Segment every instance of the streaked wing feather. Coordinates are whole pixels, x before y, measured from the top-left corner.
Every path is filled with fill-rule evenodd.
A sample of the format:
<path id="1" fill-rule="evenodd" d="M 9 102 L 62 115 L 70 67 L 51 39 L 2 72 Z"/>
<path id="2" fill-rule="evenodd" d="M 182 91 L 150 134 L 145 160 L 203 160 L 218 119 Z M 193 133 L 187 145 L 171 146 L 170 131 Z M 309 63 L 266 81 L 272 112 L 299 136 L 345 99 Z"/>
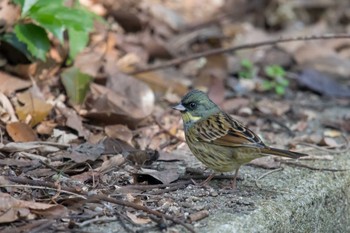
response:
<path id="1" fill-rule="evenodd" d="M 195 126 L 190 130 L 194 130 L 193 134 L 194 133 L 198 136 L 197 139 L 201 141 L 210 142 L 218 145 L 234 147 L 242 146 L 242 145 L 258 147 L 265 147 L 265 146 L 259 137 L 254 133 L 250 130 L 245 127 L 239 122 L 233 119 L 228 115 L 222 112 L 220 112 L 196 123 Z"/>

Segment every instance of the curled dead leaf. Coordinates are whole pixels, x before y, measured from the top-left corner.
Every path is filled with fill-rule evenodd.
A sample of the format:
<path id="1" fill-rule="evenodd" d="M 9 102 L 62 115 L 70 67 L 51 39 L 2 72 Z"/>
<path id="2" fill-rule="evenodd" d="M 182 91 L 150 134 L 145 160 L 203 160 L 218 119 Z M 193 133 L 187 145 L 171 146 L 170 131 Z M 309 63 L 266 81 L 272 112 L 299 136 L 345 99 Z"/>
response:
<path id="1" fill-rule="evenodd" d="M 23 142 L 36 141 L 38 140 L 37 136 L 32 128 L 28 125 L 24 123 L 20 122 L 11 122 L 6 125 L 6 129 L 11 138 L 16 142 Z"/>
<path id="2" fill-rule="evenodd" d="M 8 194 L 0 193 L 0 223 L 6 223 L 15 221 L 20 218 L 32 218 L 36 216 L 31 216 L 31 214 L 36 214 L 32 211 L 41 211 L 41 213 L 45 213 L 46 215 L 57 216 L 64 216 L 66 212 L 64 206 L 56 208 L 57 205 L 54 205 L 29 201 L 25 201 L 16 199 L 12 197 Z"/>
<path id="3" fill-rule="evenodd" d="M 122 82 L 114 85 L 124 86 L 123 90 L 118 92 L 113 89 L 107 88 L 103 86 L 95 84 L 91 84 L 91 94 L 85 103 L 88 110 L 85 117 L 108 124 L 113 124 L 124 123 L 134 125 L 142 119 L 150 115 L 154 107 L 154 95 L 151 89 L 146 85 L 135 79 L 137 81 L 130 81 L 131 77 L 128 77 L 129 83 L 121 85 Z"/>
<path id="4" fill-rule="evenodd" d="M 151 222 L 151 219 L 147 217 L 143 217 L 137 216 L 138 215 L 132 213 L 128 211 L 127 211 L 126 215 L 130 218 L 130 220 L 136 224 L 146 224 Z"/>
<path id="5" fill-rule="evenodd" d="M 46 118 L 50 112 L 52 108 L 52 105 L 45 102 L 45 101 L 35 97 L 29 92 L 25 92 L 17 95 L 19 101 L 15 103 L 16 112 L 20 120 L 24 122 L 28 122 L 30 126 L 35 126 Z"/>

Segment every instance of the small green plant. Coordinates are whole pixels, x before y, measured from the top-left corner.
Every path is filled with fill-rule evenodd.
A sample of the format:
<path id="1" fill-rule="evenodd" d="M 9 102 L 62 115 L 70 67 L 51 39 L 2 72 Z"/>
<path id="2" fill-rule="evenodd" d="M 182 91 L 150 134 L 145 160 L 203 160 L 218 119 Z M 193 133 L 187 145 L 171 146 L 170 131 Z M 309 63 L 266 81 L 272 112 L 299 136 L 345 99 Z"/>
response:
<path id="1" fill-rule="evenodd" d="M 247 79 L 251 79 L 255 76 L 256 70 L 253 63 L 249 60 L 247 59 L 243 59 L 240 64 L 242 69 L 238 72 L 239 79 L 240 78 Z"/>
<path id="2" fill-rule="evenodd" d="M 265 74 L 271 79 L 269 80 L 265 80 L 262 85 L 263 89 L 268 91 L 270 90 L 274 90 L 276 94 L 280 95 L 284 95 L 285 91 L 289 84 L 289 82 L 286 78 L 286 73 L 283 67 L 282 67 L 278 65 L 271 65 L 265 67 Z"/>
<path id="3" fill-rule="evenodd" d="M 32 58 L 32 56 L 45 62 L 47 53 L 50 48 L 50 41 L 48 35 L 48 31 L 63 44 L 64 42 L 64 32 L 68 33 L 69 55 L 72 60 L 80 51 L 86 47 L 89 39 L 89 34 L 93 28 L 93 20 L 98 17 L 82 7 L 79 3 L 79 1 L 72 1 L 75 3 L 70 7 L 65 6 L 65 0 L 13 0 L 13 2 L 21 6 L 21 17 L 15 25 L 13 32 L 15 32 L 2 36 L 0 39 L 12 44 L 16 48 L 21 48 L 23 52 L 23 43 L 24 43 L 31 56 L 26 57 Z"/>

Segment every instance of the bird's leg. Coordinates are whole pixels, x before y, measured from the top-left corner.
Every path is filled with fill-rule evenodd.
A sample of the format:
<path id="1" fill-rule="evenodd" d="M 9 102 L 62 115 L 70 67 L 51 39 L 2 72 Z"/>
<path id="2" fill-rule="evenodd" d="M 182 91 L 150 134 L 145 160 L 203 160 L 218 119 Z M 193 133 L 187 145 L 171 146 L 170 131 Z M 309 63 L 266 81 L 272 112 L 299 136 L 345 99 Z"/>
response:
<path id="1" fill-rule="evenodd" d="M 196 185 L 204 187 L 208 187 L 208 184 L 211 179 L 215 176 L 215 173 L 213 173 L 209 176 L 208 177 L 208 178 L 203 181 L 204 182 L 198 183 L 193 180 L 191 181 Z"/>
<path id="2" fill-rule="evenodd" d="M 236 188 L 236 181 L 238 174 L 239 168 L 241 167 L 238 167 L 235 172 L 234 176 L 231 182 L 231 187 L 234 191 Z"/>

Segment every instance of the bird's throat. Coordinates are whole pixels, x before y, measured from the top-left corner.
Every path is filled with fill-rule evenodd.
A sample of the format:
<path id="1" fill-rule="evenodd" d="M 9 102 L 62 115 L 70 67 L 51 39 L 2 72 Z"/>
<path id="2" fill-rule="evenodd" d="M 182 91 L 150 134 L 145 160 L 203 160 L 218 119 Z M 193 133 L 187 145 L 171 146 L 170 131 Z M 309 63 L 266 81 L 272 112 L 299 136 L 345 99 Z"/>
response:
<path id="1" fill-rule="evenodd" d="M 185 130 L 186 130 L 190 127 L 196 122 L 202 118 L 201 116 L 193 116 L 190 112 L 186 111 L 188 112 L 183 113 L 182 116 L 183 121 Z"/>

